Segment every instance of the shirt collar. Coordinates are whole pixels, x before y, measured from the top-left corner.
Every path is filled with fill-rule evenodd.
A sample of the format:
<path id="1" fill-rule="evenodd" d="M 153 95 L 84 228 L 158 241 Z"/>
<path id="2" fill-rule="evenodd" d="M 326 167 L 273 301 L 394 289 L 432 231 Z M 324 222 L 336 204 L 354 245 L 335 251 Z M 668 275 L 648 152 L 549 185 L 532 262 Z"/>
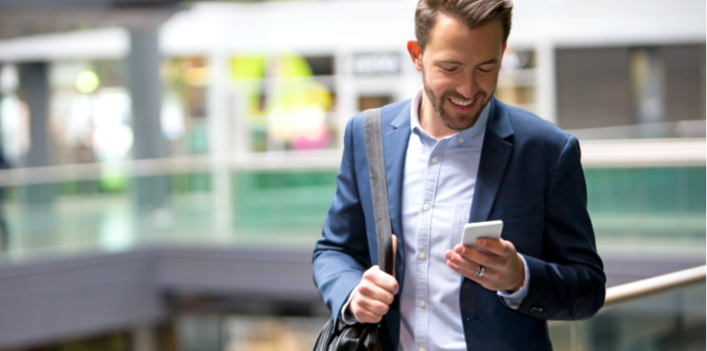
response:
<path id="1" fill-rule="evenodd" d="M 453 135 L 445 138 L 457 138 L 461 137 L 468 140 L 476 136 L 481 132 L 485 130 L 487 124 L 490 107 L 490 102 L 484 108 L 475 124 L 469 128 L 458 132 Z M 411 128 L 412 132 L 418 135 L 422 133 L 429 135 L 420 127 L 419 116 L 419 112 L 423 96 L 423 91 L 424 87 L 421 87 L 417 92 L 411 104 Z"/>

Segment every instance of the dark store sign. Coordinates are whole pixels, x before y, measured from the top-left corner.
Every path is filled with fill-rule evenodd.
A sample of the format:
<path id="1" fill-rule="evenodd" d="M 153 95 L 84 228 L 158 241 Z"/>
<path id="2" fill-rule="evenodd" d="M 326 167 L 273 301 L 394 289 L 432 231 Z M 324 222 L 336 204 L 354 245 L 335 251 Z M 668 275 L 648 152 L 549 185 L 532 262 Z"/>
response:
<path id="1" fill-rule="evenodd" d="M 376 54 L 355 54 L 349 61 L 349 70 L 354 75 L 387 75 L 400 73 L 401 67 L 401 59 L 399 54 L 395 53 L 378 53 Z"/>

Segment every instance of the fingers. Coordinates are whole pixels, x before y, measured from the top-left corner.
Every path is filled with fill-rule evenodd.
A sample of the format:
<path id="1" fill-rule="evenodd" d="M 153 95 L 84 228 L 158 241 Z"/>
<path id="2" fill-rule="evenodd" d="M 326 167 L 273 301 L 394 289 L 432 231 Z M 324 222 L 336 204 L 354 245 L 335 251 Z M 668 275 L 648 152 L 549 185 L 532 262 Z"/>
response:
<path id="1" fill-rule="evenodd" d="M 482 252 L 478 250 L 471 247 L 465 246 L 460 244 L 454 247 L 454 252 L 462 257 L 475 263 L 480 264 L 486 267 L 498 268 L 503 266 L 505 261 L 504 257 L 495 254 Z"/>
<path id="2" fill-rule="evenodd" d="M 388 312 L 389 306 L 394 300 L 394 296 L 398 293 L 399 287 L 395 278 L 380 270 L 379 266 L 374 266 L 365 272 L 359 284 L 354 290 L 354 294 L 349 307 L 357 321 L 364 323 L 375 323 L 380 321 L 384 315 Z"/>
<path id="3" fill-rule="evenodd" d="M 363 308 L 359 308 L 356 311 L 354 306 L 352 306 L 352 311 L 356 320 L 360 323 L 379 323 L 382 319 L 382 315 L 379 315 L 372 312 Z"/>
<path id="4" fill-rule="evenodd" d="M 398 293 L 399 286 L 397 280 L 392 276 L 380 270 L 380 269 L 377 265 L 372 267 L 364 273 L 362 280 L 366 280 L 371 282 L 375 285 L 395 295 Z"/>
<path id="5" fill-rule="evenodd" d="M 478 276 L 475 274 L 477 271 L 479 266 L 477 264 L 475 269 L 465 265 L 459 265 L 451 260 L 447 261 L 447 265 L 453 270 L 467 278 L 480 284 L 488 289 L 492 288 L 487 284 L 488 280 L 488 275 L 491 272 L 485 269 L 484 276 Z"/>
<path id="6" fill-rule="evenodd" d="M 369 299 L 379 301 L 387 305 L 391 304 L 394 300 L 394 296 L 392 293 L 372 284 L 362 283 L 358 288 L 358 292 L 360 295 Z"/>
<path id="7" fill-rule="evenodd" d="M 354 308 L 352 310 L 356 316 L 356 309 L 360 310 L 367 311 L 379 316 L 383 316 L 387 313 L 389 308 L 389 304 L 382 302 L 378 300 L 367 297 L 361 294 L 357 294 L 353 299 L 358 300 L 353 304 Z"/>
<path id="8" fill-rule="evenodd" d="M 525 269 L 522 259 L 511 242 L 501 239 L 495 242 L 502 246 L 502 255 L 483 252 L 473 248 L 462 245 L 455 246 L 454 251 L 447 251 L 444 257 L 448 260 L 447 264 L 450 268 L 463 275 L 467 278 L 480 284 L 487 289 L 496 291 L 500 290 L 515 291 L 524 285 Z M 484 268 L 484 274 L 480 276 L 475 275 L 481 264 Z"/>
<path id="9" fill-rule="evenodd" d="M 454 270 L 470 279 L 477 281 L 481 278 L 475 274 L 478 270 L 480 265 L 477 263 L 462 256 L 451 251 L 447 251 L 444 258 L 447 258 L 447 265 Z M 488 274 L 488 268 L 484 268 L 487 270 L 484 274 Z"/>
<path id="10" fill-rule="evenodd" d="M 501 238 L 497 240 L 484 238 L 477 239 L 476 244 L 480 247 L 497 255 L 504 256 L 510 256 L 511 252 L 516 250 L 512 243 Z"/>

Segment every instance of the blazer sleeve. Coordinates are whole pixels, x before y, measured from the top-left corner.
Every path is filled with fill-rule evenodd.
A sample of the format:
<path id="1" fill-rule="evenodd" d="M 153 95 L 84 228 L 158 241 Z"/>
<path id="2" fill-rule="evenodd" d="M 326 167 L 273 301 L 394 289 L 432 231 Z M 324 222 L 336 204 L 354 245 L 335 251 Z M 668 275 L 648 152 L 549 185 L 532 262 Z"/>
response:
<path id="1" fill-rule="evenodd" d="M 525 256 L 530 274 L 530 284 L 528 294 L 519 308 L 520 311 L 536 318 L 562 320 L 586 319 L 594 315 L 604 304 L 606 279 L 602 262 L 596 251 L 595 239 L 591 221 L 586 208 L 587 198 L 585 179 L 581 164 L 579 143 L 575 137 L 569 136 L 556 163 L 550 184 L 545 197 L 545 227 L 541 259 Z"/>
<path id="2" fill-rule="evenodd" d="M 344 151 L 340 171 L 337 177 L 337 189 L 323 226 L 322 237 L 317 241 L 313 255 L 313 275 L 314 281 L 324 301 L 331 311 L 336 326 L 339 321 L 341 308 L 354 288 L 360 282 L 366 267 L 370 266 L 370 261 L 366 235 L 364 215 L 358 191 L 354 163 L 353 131 L 355 118 L 352 118 L 347 125 L 344 140 Z"/>

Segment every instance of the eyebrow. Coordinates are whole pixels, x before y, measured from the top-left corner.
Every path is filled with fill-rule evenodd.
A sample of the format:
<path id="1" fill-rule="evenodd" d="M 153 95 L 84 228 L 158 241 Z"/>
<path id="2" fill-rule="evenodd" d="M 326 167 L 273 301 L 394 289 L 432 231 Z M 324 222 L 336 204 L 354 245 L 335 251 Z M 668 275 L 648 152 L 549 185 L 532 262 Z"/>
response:
<path id="1" fill-rule="evenodd" d="M 464 64 L 460 62 L 453 60 L 439 60 L 435 62 L 438 64 L 454 64 L 461 65 L 463 66 Z"/>
<path id="2" fill-rule="evenodd" d="M 435 64 L 453 64 L 460 65 L 464 66 L 464 64 L 458 61 L 454 60 L 439 60 L 435 62 L 437 63 Z M 478 66 L 489 64 L 495 64 L 499 61 L 495 58 L 489 60 L 482 62 L 477 65 Z"/>
<path id="3" fill-rule="evenodd" d="M 498 60 L 495 58 L 488 60 L 483 62 L 477 65 L 479 66 L 487 64 L 494 64 L 498 63 Z"/>

